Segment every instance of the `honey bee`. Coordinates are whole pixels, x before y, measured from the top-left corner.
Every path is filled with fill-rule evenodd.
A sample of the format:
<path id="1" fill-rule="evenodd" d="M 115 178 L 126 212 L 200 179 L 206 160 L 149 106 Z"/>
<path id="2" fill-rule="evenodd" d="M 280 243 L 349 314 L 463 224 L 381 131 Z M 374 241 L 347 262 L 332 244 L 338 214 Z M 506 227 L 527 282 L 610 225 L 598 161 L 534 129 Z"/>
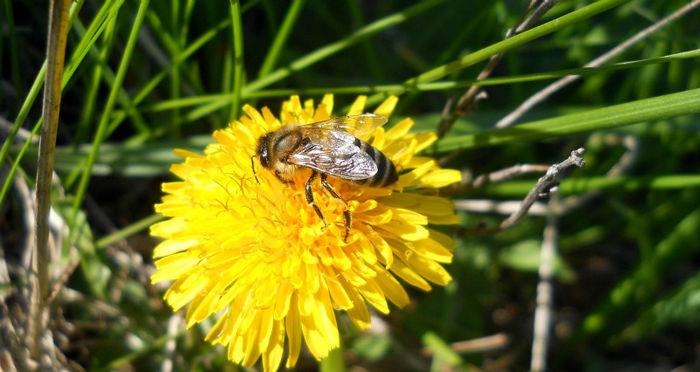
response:
<path id="1" fill-rule="evenodd" d="M 347 203 L 327 181 L 328 175 L 347 181 L 372 187 L 389 186 L 398 180 L 397 168 L 390 159 L 378 149 L 357 137 L 370 133 L 387 122 L 387 117 L 375 114 L 362 114 L 338 117 L 323 121 L 307 124 L 289 124 L 262 136 L 258 140 L 256 154 L 264 168 L 274 171 L 274 175 L 283 183 L 288 184 L 292 182 L 287 176 L 291 176 L 301 168 L 309 168 L 312 172 L 305 184 L 305 194 L 308 204 L 312 206 L 320 219 L 326 224 L 321 211 L 315 203 L 311 186 L 313 181 L 320 175 L 320 183 L 332 196 L 344 202 L 347 208 Z M 350 213 L 346 208 L 344 215 L 346 242 L 352 222 Z"/>

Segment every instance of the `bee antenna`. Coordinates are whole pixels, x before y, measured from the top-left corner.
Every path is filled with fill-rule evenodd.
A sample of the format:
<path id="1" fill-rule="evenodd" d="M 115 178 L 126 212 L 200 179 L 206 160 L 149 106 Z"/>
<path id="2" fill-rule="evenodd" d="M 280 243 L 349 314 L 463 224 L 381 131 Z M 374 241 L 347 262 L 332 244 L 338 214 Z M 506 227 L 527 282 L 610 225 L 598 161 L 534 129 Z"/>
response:
<path id="1" fill-rule="evenodd" d="M 259 180 L 258 180 L 256 172 L 255 173 L 254 159 L 256 156 L 257 155 L 252 155 L 251 158 L 251 165 L 254 176 L 255 179 L 258 184 L 260 184 Z"/>

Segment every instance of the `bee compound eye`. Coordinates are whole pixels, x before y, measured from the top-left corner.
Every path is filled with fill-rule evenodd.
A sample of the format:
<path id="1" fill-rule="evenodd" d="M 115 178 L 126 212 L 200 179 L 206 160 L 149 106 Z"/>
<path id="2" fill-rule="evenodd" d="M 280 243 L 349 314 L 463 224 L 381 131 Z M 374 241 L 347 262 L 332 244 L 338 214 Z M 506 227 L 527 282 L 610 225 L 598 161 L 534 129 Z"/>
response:
<path id="1" fill-rule="evenodd" d="M 259 138 L 257 149 L 257 154 L 259 158 L 261 165 L 266 168 L 269 168 L 269 159 L 268 146 L 269 142 L 268 139 L 268 135 L 265 135 Z"/>

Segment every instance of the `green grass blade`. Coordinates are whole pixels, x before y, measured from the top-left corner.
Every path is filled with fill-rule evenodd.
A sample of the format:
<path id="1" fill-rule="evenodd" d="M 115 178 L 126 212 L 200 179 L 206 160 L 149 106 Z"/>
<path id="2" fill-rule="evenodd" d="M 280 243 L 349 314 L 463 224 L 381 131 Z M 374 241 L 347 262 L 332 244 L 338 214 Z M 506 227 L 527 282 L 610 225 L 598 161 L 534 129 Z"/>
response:
<path id="1" fill-rule="evenodd" d="M 682 262 L 699 250 L 700 246 L 696 243 L 700 237 L 700 209 L 696 209 L 680 221 L 672 232 L 656 246 L 651 256 L 645 260 L 626 278 L 618 283 L 598 310 L 591 314 L 584 320 L 580 331 L 584 334 L 594 334 L 602 332 L 612 332 L 627 321 L 623 320 L 631 320 L 630 315 L 637 312 L 633 309 L 638 308 L 647 302 L 658 286 L 660 280 L 674 268 L 678 262 Z"/>
<path id="2" fill-rule="evenodd" d="M 700 187 L 700 175 L 688 175 L 672 174 L 670 175 L 659 175 L 644 177 L 625 176 L 621 177 L 592 177 L 570 178 L 562 180 L 557 190 L 564 195 L 573 195 L 591 191 L 622 190 L 629 192 L 641 190 L 676 190 Z M 536 182 L 535 180 L 514 180 L 498 183 L 489 184 L 479 190 L 479 191 L 494 197 L 522 197 L 530 191 Z"/>
<path id="3" fill-rule="evenodd" d="M 166 218 L 159 214 L 154 214 L 133 223 L 128 226 L 106 236 L 101 238 L 95 242 L 95 248 L 99 250 L 104 248 L 121 240 L 129 237 L 137 233 L 146 229 L 153 224 L 165 219 Z"/>
<path id="4" fill-rule="evenodd" d="M 485 60 L 496 54 L 507 51 L 546 35 L 594 16 L 600 13 L 630 1 L 631 0 L 601 0 L 584 7 L 539 26 L 469 54 L 459 59 L 441 66 L 434 68 L 404 82 L 403 86 L 411 86 L 421 83 L 434 81 Z M 368 98 L 367 103 L 369 105 L 376 104 L 385 98 L 386 94 L 376 94 Z M 391 92 L 391 94 L 398 95 L 406 92 L 405 88 Z"/>
<path id="5" fill-rule="evenodd" d="M 7 155 L 13 143 L 17 133 L 24 123 L 33 105 L 35 100 L 42 88 L 46 71 L 46 61 L 44 61 L 25 99 L 22 104 L 11 129 L 0 150 L 0 161 L 7 159 Z M 0 195 L 0 205 L 2 205 L 5 196 L 22 156 L 15 159 L 10 170 L 5 178 Z M 80 0 L 72 4 L 69 13 L 69 27 L 83 5 L 84 0 Z M 67 81 L 70 77 L 67 66 L 63 72 L 63 77 L 62 90 L 65 86 Z M 28 140 L 30 142 L 31 136 Z"/>
<path id="6" fill-rule="evenodd" d="M 289 37 L 294 26 L 307 0 L 294 0 L 290 5 L 281 26 L 274 39 L 265 57 L 258 73 L 258 79 L 267 76 L 276 64 L 280 53 Z"/>
<path id="7" fill-rule="evenodd" d="M 41 122 L 37 122 L 33 128 L 31 133 L 28 138 L 22 146 L 16 157 L 12 162 L 11 168 L 10 168 L 0 191 L 0 204 L 1 206 L 12 184 L 12 180 L 16 171 L 19 169 L 19 165 L 20 161 L 24 156 L 27 150 L 30 146 L 32 144 L 32 140 L 41 127 Z M 35 159 L 36 157 L 36 151 L 35 153 Z M 9 159 L 9 154 L 7 158 Z"/>
<path id="8" fill-rule="evenodd" d="M 696 325 L 700 322 L 700 278 L 700 270 L 692 277 L 679 286 L 671 295 L 664 298 L 657 302 L 641 314 L 636 321 L 621 333 L 613 338 L 612 343 L 618 345 L 624 342 L 637 340 L 652 333 L 661 331 L 666 327 L 674 325 L 684 326 L 684 324 L 689 326 Z"/>
<path id="9" fill-rule="evenodd" d="M 527 123 L 501 130 L 490 130 L 473 134 L 445 138 L 436 144 L 436 150 L 440 152 L 452 151 L 462 149 L 506 144 L 516 142 L 520 143 L 593 131 L 612 128 L 665 118 L 696 113 L 700 113 L 700 88 L 681 92 L 655 97 L 564 116 Z"/>
<path id="10" fill-rule="evenodd" d="M 133 101 L 136 106 L 152 93 L 155 88 L 166 78 L 175 64 L 185 60 L 197 51 L 208 42 L 212 40 L 217 34 L 229 26 L 231 22 L 231 18 L 226 18 L 203 34 L 193 42 L 179 55 L 179 59 L 158 73 L 145 84 L 138 93 L 134 95 Z M 117 117 L 109 126 L 108 135 L 112 133 L 127 116 L 122 113 L 117 115 Z M 137 142 L 141 142 L 147 140 L 150 136 L 141 134 L 133 137 L 130 141 Z"/>
<path id="11" fill-rule="evenodd" d="M 256 91 L 268 86 L 289 76 L 294 72 L 302 70 L 314 64 L 379 32 L 390 27 L 395 26 L 425 11 L 446 1 L 447 0 L 429 0 L 424 1 L 404 10 L 390 15 L 373 22 L 358 30 L 349 36 L 320 48 L 292 62 L 286 67 L 277 69 L 264 77 L 256 80 L 248 84 L 244 90 L 244 94 Z"/>
<path id="12" fill-rule="evenodd" d="M 104 3 L 93 19 L 85 33 L 81 38 L 66 66 L 63 84 L 63 88 L 69 82 L 73 75 L 80 65 L 89 51 L 93 48 L 99 38 L 107 28 L 114 20 L 123 4 L 124 0 L 112 0 Z"/>
<path id="13" fill-rule="evenodd" d="M 403 89 L 407 92 L 420 92 L 450 90 L 468 87 L 472 85 L 491 86 L 511 84 L 555 79 L 569 75 L 593 75 L 598 73 L 635 68 L 651 64 L 666 63 L 700 57 L 700 48 L 661 57 L 642 60 L 617 63 L 602 67 L 569 69 L 523 75 L 491 78 L 480 80 L 471 79 L 452 81 L 441 81 L 426 83 L 421 83 L 411 86 L 399 84 L 368 85 L 356 86 L 336 86 L 288 89 L 275 89 L 263 90 L 242 95 L 242 99 L 251 99 L 277 97 L 287 97 L 294 94 L 305 95 L 321 95 L 327 93 L 353 95 L 379 93 L 388 93 Z M 142 112 L 155 112 L 171 110 L 177 107 L 182 107 L 213 104 L 217 100 L 225 101 L 231 99 L 231 94 L 225 93 L 182 98 L 175 100 L 164 100 L 153 104 L 141 106 Z"/>
<path id="14" fill-rule="evenodd" d="M 244 50 L 243 41 L 243 29 L 241 15 L 240 2 L 237 0 L 230 0 L 230 14 L 232 22 L 232 26 L 234 50 L 233 93 L 232 91 L 231 109 L 229 119 L 231 121 L 238 117 L 240 108 L 241 96 L 241 92 L 244 82 L 244 65 L 243 54 Z"/>
<path id="15" fill-rule="evenodd" d="M 92 167 L 102 142 L 106 137 L 107 126 L 112 110 L 117 98 L 129 65 L 129 62 L 138 38 L 138 34 L 144 19 L 149 4 L 149 0 L 144 0 L 140 2 L 137 14 L 131 29 L 127 43 L 116 75 L 114 84 L 110 92 L 97 129 L 91 151 L 87 159 L 85 167 L 77 189 L 73 206 L 73 216 L 76 216 L 86 192 L 87 188 L 92 172 Z"/>

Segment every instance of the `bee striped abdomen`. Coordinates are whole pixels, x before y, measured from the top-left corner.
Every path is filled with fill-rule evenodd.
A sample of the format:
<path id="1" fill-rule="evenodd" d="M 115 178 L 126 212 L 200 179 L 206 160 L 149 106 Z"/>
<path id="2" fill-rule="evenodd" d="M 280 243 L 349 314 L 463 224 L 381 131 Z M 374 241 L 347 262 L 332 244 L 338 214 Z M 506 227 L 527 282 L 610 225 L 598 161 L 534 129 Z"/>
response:
<path id="1" fill-rule="evenodd" d="M 377 166 L 377 172 L 372 176 L 366 179 L 354 181 L 353 182 L 366 185 L 372 187 L 380 187 L 392 184 L 398 180 L 398 176 L 396 168 L 392 161 L 383 153 L 368 143 L 362 140 L 356 138 L 354 144 L 361 149 L 361 151 L 365 153 L 371 157 Z"/>

